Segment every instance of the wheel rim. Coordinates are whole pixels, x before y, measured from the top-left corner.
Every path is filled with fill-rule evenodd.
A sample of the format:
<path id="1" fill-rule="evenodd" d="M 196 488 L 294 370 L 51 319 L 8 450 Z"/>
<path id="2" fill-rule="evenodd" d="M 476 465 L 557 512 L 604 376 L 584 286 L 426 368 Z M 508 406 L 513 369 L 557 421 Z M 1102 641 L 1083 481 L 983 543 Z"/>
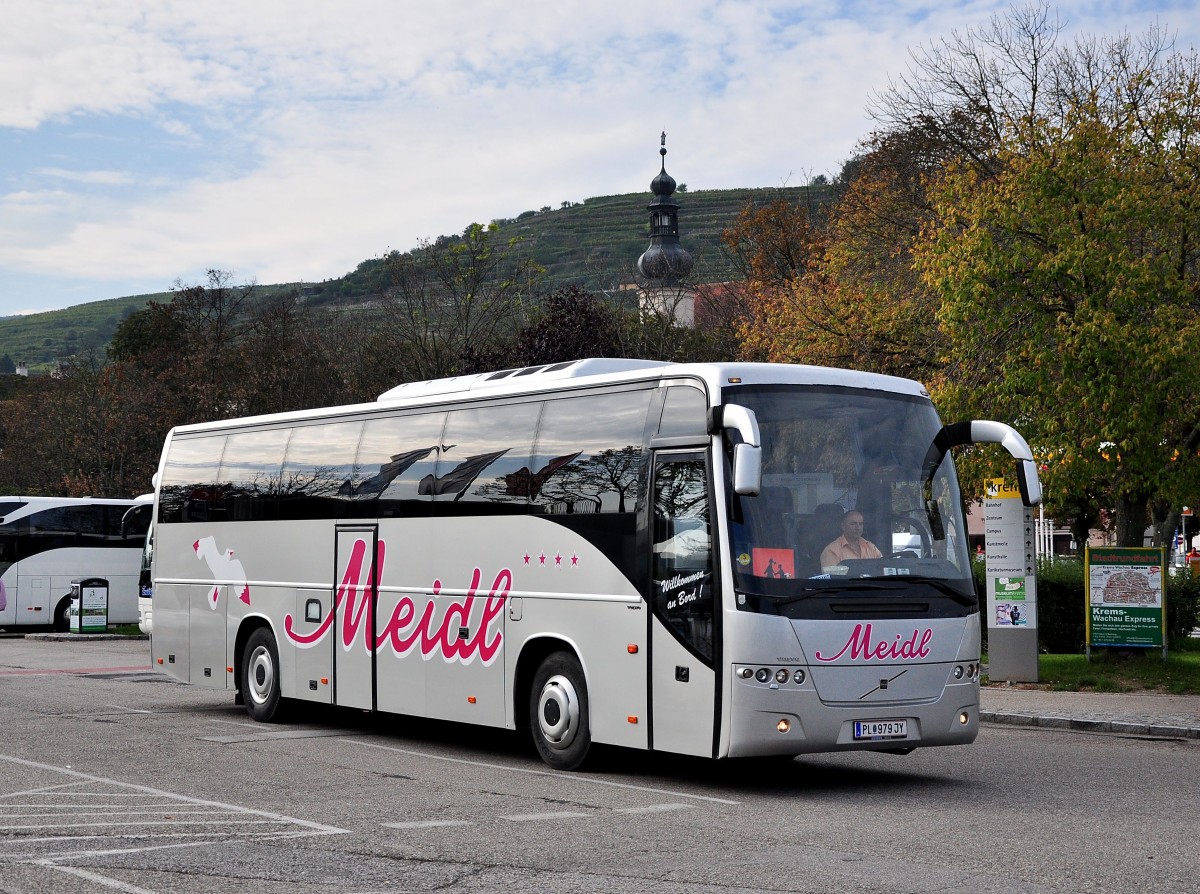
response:
<path id="1" fill-rule="evenodd" d="M 540 732 L 545 743 L 554 750 L 565 750 L 571 745 L 579 730 L 579 700 L 574 686 L 566 676 L 556 675 L 547 680 L 539 696 L 537 713 Z"/>
<path id="2" fill-rule="evenodd" d="M 269 699 L 274 687 L 275 669 L 270 651 L 264 646 L 258 646 L 252 653 L 249 659 L 247 671 L 247 680 L 248 696 L 255 705 L 264 705 Z"/>

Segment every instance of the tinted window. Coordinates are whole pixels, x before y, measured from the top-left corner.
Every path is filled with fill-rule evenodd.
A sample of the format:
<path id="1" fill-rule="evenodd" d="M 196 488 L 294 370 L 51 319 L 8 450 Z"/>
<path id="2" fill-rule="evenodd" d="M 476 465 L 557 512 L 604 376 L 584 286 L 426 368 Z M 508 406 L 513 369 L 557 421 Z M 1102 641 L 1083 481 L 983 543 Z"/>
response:
<path id="1" fill-rule="evenodd" d="M 449 417 L 435 474 L 421 479 L 419 492 L 433 496 L 437 515 L 452 512 L 483 514 L 526 512 L 528 506 L 531 453 L 535 430 L 541 410 L 541 402 L 529 402 L 512 405 L 475 408 L 453 411 Z"/>
<path id="2" fill-rule="evenodd" d="M 539 511 L 548 514 L 632 513 L 644 464 L 645 427 L 651 391 L 639 391 L 556 400 L 547 402 L 537 441 L 532 469 L 531 496 Z"/>
<path id="3" fill-rule="evenodd" d="M 172 441 L 160 488 L 159 518 L 162 523 L 219 520 L 224 518 L 223 498 L 217 484 L 219 468 L 224 450 L 226 438 L 222 435 Z"/>
<path id="4" fill-rule="evenodd" d="M 686 646 L 711 665 L 713 646 L 714 599 L 708 490 L 704 455 L 696 453 L 663 460 L 657 466 L 654 485 L 653 524 L 652 608 L 672 633 Z"/>
<path id="5" fill-rule="evenodd" d="M 637 507 L 644 487 L 646 464 L 646 424 L 652 391 L 646 390 L 547 401 L 533 457 L 530 491 L 533 511 L 576 532 L 605 554 L 633 582 L 645 575 L 636 559 Z"/>
<path id="6" fill-rule="evenodd" d="M 282 469 L 278 517 L 284 519 L 343 518 L 350 514 L 351 484 L 355 457 L 364 426 L 362 422 L 335 422 L 298 427 L 292 431 Z"/>
<path id="7" fill-rule="evenodd" d="M 420 493 L 420 482 L 435 472 L 438 451 L 446 417 L 446 413 L 431 413 L 425 415 L 393 417 L 373 420 L 366 423 L 353 474 L 351 489 L 354 502 L 353 515 L 369 517 L 382 516 L 428 516 L 431 511 L 431 496 Z"/>
<path id="8" fill-rule="evenodd" d="M 27 504 L 22 501 L 0 501 L 0 519 L 25 505 Z"/>
<path id="9" fill-rule="evenodd" d="M 273 429 L 231 434 L 227 439 L 218 481 L 225 494 L 228 520 L 243 521 L 276 519 L 277 502 L 282 495 L 282 481 L 281 468 L 288 439 L 291 433 L 289 429 Z"/>
<path id="10" fill-rule="evenodd" d="M 693 387 L 675 386 L 667 389 L 658 432 L 659 437 L 671 437 L 695 435 L 703 438 L 707 436 L 707 403 L 704 393 Z"/>
<path id="11" fill-rule="evenodd" d="M 73 505 L 53 508 L 34 513 L 12 525 L 17 534 L 16 545 L 16 559 L 22 559 L 48 550 L 71 547 L 91 548 L 137 546 L 137 541 L 122 538 L 119 524 L 126 507 L 97 505 Z"/>

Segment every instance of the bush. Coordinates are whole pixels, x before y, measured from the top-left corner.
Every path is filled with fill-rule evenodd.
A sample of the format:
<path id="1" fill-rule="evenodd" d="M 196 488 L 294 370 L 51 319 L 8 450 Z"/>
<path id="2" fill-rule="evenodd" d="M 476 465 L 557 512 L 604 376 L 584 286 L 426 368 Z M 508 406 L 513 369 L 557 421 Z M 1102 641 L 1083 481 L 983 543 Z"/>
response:
<path id="1" fill-rule="evenodd" d="M 1081 653 L 1085 651 L 1086 630 L 1085 625 L 1086 603 L 1082 559 L 1060 558 L 1053 561 L 1041 560 L 1038 564 L 1037 593 L 1038 646 L 1042 652 L 1057 654 Z M 1182 643 L 1200 622 L 1200 577 L 1195 577 L 1187 570 L 1182 569 L 1167 578 L 1166 597 L 1169 648 Z M 985 652 L 987 636 L 985 563 L 977 559 L 972 566 L 981 607 Z"/>

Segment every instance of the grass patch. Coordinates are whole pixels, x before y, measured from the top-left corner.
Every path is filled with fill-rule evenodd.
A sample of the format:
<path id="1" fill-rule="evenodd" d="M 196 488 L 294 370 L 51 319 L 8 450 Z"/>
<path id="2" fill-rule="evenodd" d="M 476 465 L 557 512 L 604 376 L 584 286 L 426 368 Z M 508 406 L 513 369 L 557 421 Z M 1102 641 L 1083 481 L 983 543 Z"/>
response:
<path id="1" fill-rule="evenodd" d="M 108 633 L 125 636 L 140 636 L 141 632 L 140 627 L 136 624 L 122 625 L 110 626 L 108 629 Z"/>
<path id="2" fill-rule="evenodd" d="M 1160 649 L 1121 650 L 1115 649 L 1093 649 L 1090 661 L 1085 654 L 1044 654 L 1039 657 L 1039 686 L 1054 691 L 1132 692 L 1153 692 L 1181 695 L 1200 695 L 1200 641 L 1170 650 L 1165 663 Z"/>

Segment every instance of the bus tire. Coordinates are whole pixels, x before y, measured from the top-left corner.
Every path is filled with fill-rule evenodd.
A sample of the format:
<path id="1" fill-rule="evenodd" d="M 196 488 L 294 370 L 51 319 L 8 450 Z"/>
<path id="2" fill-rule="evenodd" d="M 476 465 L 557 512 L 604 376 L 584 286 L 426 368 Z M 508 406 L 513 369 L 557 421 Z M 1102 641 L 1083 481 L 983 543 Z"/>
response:
<path id="1" fill-rule="evenodd" d="M 53 622 L 53 631 L 59 633 L 64 633 L 69 631 L 70 627 L 70 617 L 71 597 L 67 596 L 62 599 L 56 607 Z"/>
<path id="2" fill-rule="evenodd" d="M 243 697 L 246 710 L 250 717 L 259 722 L 269 722 L 280 717 L 281 692 L 279 655 L 274 636 L 268 628 L 262 627 L 251 633 L 244 650 L 239 675 L 239 689 Z"/>
<path id="3" fill-rule="evenodd" d="M 588 695 L 581 666 L 575 656 L 567 652 L 560 651 L 550 654 L 542 663 L 535 674 L 530 695 L 530 726 L 535 745 L 544 762 L 555 769 L 574 770 L 583 766 L 591 748 Z"/>

